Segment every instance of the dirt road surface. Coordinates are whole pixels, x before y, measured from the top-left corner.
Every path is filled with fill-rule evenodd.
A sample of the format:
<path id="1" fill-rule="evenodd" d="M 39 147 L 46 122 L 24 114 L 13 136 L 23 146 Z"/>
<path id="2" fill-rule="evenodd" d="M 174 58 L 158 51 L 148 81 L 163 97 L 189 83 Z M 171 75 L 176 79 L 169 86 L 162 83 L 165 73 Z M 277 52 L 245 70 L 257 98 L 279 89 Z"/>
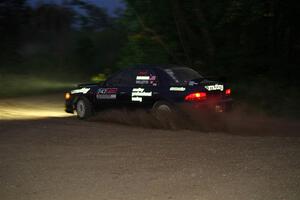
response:
<path id="1" fill-rule="evenodd" d="M 44 97 L 0 100 L 0 176 L 0 199 L 7 200 L 90 200 L 142 200 L 146 199 L 161 200 L 171 199 L 186 200 L 300 200 L 300 137 L 287 133 L 279 136 L 273 135 L 264 136 L 222 133 L 218 132 L 206 132 L 183 130 L 163 130 L 123 125 L 98 121 L 94 122 L 80 121 L 73 117 L 65 117 L 60 99 L 56 97 Z M 53 118 L 46 118 L 48 114 Z M 54 109 L 49 109 L 49 104 Z M 19 112 L 9 112 L 14 110 Z"/>

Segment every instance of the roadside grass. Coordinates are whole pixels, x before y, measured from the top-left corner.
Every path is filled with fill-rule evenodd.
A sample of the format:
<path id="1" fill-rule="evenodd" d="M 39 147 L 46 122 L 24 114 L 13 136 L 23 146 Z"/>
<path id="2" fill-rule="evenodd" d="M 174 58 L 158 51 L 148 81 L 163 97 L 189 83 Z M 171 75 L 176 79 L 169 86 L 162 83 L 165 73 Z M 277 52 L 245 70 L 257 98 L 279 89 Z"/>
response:
<path id="1" fill-rule="evenodd" d="M 69 81 L 68 81 L 49 79 L 45 77 L 39 77 L 31 75 L 9 74 L 0 74 L 0 98 L 14 97 L 32 95 L 41 94 L 45 94 L 55 92 L 62 92 L 66 90 L 75 86 L 75 84 Z"/>

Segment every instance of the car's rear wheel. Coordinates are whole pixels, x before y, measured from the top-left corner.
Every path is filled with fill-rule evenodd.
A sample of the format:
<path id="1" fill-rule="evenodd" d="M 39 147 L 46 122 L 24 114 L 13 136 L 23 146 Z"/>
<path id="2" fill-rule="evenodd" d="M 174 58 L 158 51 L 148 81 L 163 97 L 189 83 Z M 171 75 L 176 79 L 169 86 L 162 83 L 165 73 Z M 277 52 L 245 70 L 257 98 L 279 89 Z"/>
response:
<path id="1" fill-rule="evenodd" d="M 153 105 L 152 110 L 155 114 L 163 113 L 167 113 L 168 114 L 173 112 L 173 106 L 169 103 L 165 101 L 158 101 Z"/>
<path id="2" fill-rule="evenodd" d="M 174 106 L 169 103 L 165 101 L 158 101 L 153 105 L 152 110 L 152 112 L 155 118 L 162 123 L 162 125 L 169 128 L 176 129 L 176 125 L 175 121 L 177 114 L 174 108 Z"/>
<path id="3" fill-rule="evenodd" d="M 92 116 L 93 114 L 93 107 L 91 103 L 87 98 L 83 97 L 81 98 L 77 101 L 76 108 L 76 113 L 78 118 L 81 119 L 86 119 Z"/>

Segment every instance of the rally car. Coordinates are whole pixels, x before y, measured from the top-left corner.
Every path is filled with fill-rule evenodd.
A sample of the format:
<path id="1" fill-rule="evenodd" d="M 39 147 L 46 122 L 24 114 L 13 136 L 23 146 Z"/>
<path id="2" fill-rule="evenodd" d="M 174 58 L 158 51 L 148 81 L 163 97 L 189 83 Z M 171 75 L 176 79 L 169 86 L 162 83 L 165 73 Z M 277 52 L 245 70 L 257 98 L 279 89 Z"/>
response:
<path id="1" fill-rule="evenodd" d="M 84 119 L 89 117 L 99 111 L 110 109 L 124 108 L 133 109 L 139 108 L 146 109 L 158 114 L 160 111 L 169 112 L 178 111 L 182 106 L 186 106 L 196 110 L 210 110 L 214 112 L 225 112 L 231 109 L 232 104 L 231 89 L 225 84 L 215 80 L 209 80 L 191 68 L 178 66 L 144 66 L 125 69 L 118 72 L 108 78 L 105 82 L 96 84 L 82 84 L 77 88 L 65 94 L 65 100 L 66 112 L 71 113 L 75 112 L 80 119 Z"/>

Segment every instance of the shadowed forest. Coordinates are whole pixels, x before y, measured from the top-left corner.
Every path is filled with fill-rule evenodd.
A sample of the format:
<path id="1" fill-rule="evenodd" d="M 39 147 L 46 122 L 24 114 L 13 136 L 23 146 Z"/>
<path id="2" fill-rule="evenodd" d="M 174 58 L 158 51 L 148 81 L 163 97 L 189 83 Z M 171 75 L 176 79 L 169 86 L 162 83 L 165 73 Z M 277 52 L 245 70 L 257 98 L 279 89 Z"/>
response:
<path id="1" fill-rule="evenodd" d="M 30 6 L 26 0 L 0 0 L 0 97 L 4 97 L 30 93 L 30 88 L 40 87 L 32 92 L 62 89 L 69 87 L 69 83 L 80 81 L 90 81 L 91 77 L 101 74 L 105 77 L 117 70 L 138 64 L 174 64 L 191 66 L 206 76 L 225 77 L 233 89 L 233 95 L 238 103 L 244 103 L 264 112 L 281 116 L 300 117 L 299 67 L 300 63 L 300 28 L 299 24 L 300 12 L 300 3 L 296 0 L 281 1 L 277 0 L 188 0 L 184 1 L 176 0 L 124 0 L 124 9 L 117 9 L 114 14 L 108 13 L 106 9 L 82 0 L 67 0 L 59 4 L 40 2 L 34 6 Z"/>

